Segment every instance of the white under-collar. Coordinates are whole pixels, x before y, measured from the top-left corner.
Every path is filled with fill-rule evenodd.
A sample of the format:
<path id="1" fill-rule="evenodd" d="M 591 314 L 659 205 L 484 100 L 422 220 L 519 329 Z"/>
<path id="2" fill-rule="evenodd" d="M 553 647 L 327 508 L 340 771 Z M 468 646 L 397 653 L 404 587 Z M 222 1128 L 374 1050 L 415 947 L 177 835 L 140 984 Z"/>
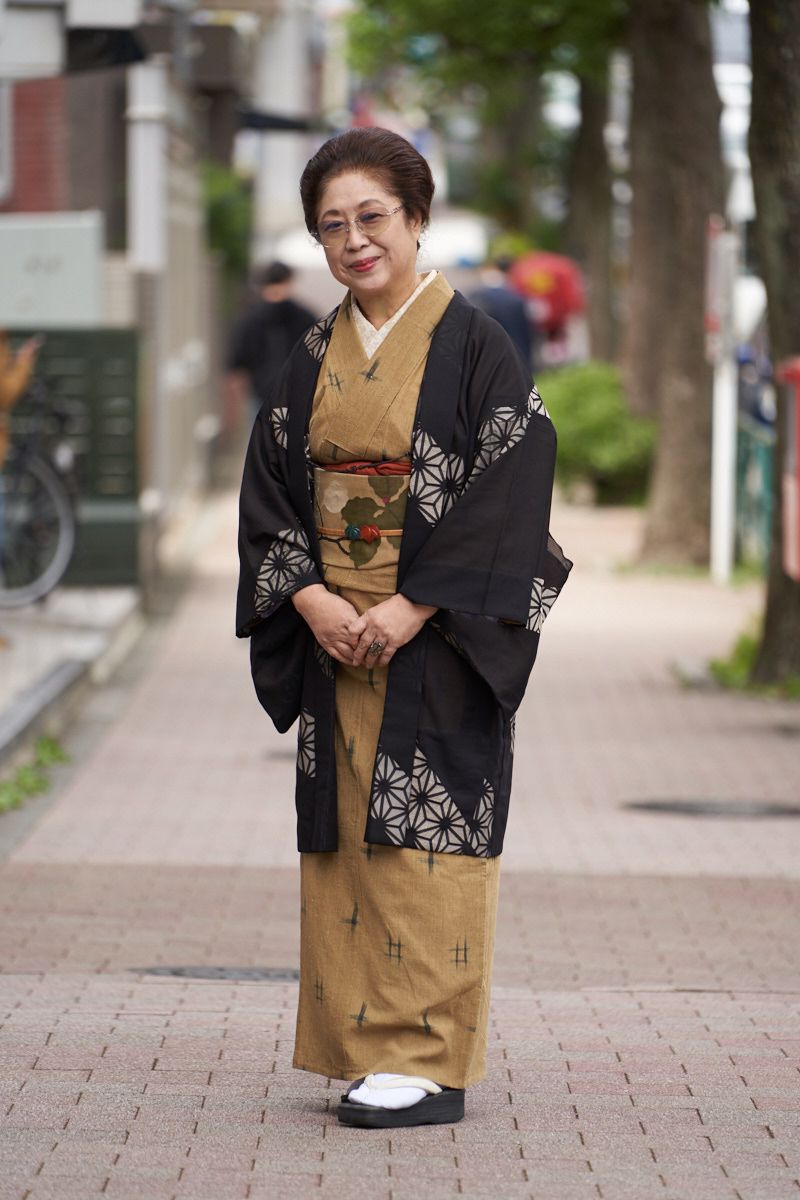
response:
<path id="1" fill-rule="evenodd" d="M 353 299 L 352 308 L 356 329 L 368 358 L 372 358 L 376 351 L 394 327 L 411 305 L 426 287 L 431 283 L 438 273 L 437 269 L 433 269 L 424 277 L 404 304 L 378 330 L 373 326 L 362 312 L 357 303 Z"/>

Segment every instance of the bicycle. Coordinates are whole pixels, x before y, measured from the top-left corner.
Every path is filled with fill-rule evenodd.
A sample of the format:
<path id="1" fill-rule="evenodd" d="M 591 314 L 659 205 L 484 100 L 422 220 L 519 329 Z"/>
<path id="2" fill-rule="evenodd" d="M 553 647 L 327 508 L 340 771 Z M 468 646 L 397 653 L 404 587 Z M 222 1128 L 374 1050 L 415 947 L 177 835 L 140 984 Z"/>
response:
<path id="1" fill-rule="evenodd" d="M 24 606 L 40 600 L 55 588 L 66 572 L 74 550 L 76 535 L 75 497 L 77 489 L 74 471 L 75 454 L 64 433 L 70 413 L 61 405 L 49 402 L 49 391 L 42 380 L 35 380 L 29 389 L 24 406 L 25 436 L 10 445 L 8 456 L 0 469 L 0 608 Z"/>

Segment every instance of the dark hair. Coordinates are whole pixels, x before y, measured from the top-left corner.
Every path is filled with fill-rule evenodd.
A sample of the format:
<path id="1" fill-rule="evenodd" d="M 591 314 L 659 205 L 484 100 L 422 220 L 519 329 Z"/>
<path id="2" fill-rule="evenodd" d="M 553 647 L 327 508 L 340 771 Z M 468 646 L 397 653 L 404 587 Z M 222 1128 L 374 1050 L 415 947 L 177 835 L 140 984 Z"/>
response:
<path id="1" fill-rule="evenodd" d="M 255 269 L 253 277 L 255 285 L 260 289 L 274 284 L 281 284 L 287 282 L 293 278 L 294 272 L 287 264 L 276 260 L 264 265 L 263 264 Z"/>
<path id="2" fill-rule="evenodd" d="M 361 172 L 376 179 L 401 200 L 407 217 L 419 218 L 424 226 L 428 224 L 434 188 L 432 175 L 426 159 L 401 135 L 379 127 L 358 127 L 337 135 L 325 142 L 307 164 L 300 181 L 300 192 L 307 229 L 314 235 L 317 230 L 317 214 L 322 190 L 329 180 L 349 171 Z"/>

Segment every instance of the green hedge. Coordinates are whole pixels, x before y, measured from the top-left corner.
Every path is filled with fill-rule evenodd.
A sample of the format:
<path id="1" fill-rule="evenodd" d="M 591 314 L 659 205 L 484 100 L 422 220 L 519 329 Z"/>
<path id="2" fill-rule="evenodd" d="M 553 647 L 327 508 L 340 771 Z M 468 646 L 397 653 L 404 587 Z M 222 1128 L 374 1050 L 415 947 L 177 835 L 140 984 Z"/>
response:
<path id="1" fill-rule="evenodd" d="M 637 503 L 644 500 L 655 441 L 655 423 L 630 414 L 617 367 L 604 362 L 590 361 L 585 363 L 552 370 L 537 377 L 537 383 L 558 435 L 558 480 L 568 494 L 573 484 L 589 483 L 593 488 L 597 502 L 601 504 Z"/>
<path id="2" fill-rule="evenodd" d="M 710 672 L 715 681 L 723 687 L 788 700 L 800 701 L 800 676 L 791 676 L 779 683 L 769 685 L 757 684 L 752 681 L 761 641 L 762 631 L 760 621 L 756 627 L 741 634 L 727 657 L 712 659 L 709 664 Z"/>
<path id="3" fill-rule="evenodd" d="M 213 161 L 203 163 L 203 183 L 208 241 L 212 249 L 220 254 L 226 275 L 236 280 L 245 280 L 249 272 L 249 259 L 252 228 L 252 198 L 249 184 L 236 174 L 232 169 Z"/>

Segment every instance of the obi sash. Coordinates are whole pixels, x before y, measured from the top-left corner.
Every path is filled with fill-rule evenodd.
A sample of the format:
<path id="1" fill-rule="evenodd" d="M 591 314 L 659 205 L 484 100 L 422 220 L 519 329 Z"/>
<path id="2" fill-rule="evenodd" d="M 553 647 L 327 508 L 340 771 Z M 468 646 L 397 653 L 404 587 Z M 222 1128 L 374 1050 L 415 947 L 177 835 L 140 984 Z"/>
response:
<path id="1" fill-rule="evenodd" d="M 388 462 L 371 462 L 361 461 L 332 464 L 314 469 L 315 515 L 325 581 L 359 589 L 394 592 L 410 478 L 411 465 L 409 459 Z"/>

